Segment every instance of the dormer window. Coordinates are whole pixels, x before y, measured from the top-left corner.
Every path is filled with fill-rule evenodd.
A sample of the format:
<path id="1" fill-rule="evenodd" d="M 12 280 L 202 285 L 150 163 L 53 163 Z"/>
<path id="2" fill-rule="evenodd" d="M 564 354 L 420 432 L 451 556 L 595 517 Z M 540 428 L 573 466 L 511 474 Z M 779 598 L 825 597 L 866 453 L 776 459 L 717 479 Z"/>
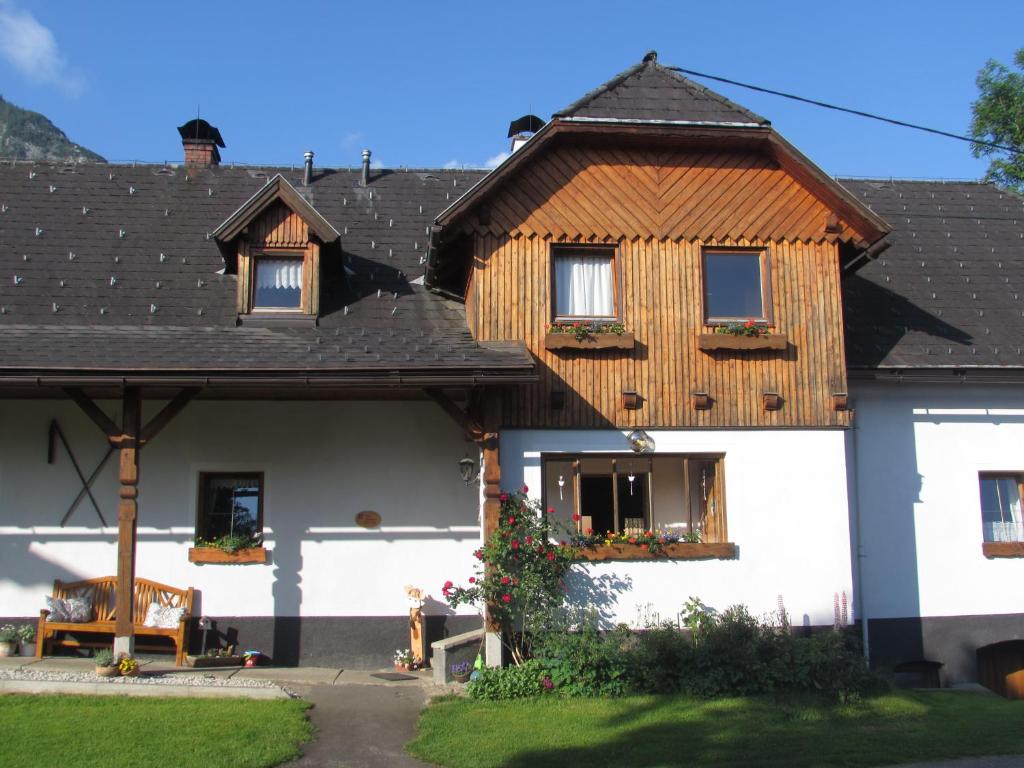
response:
<path id="1" fill-rule="evenodd" d="M 301 312 L 303 305 L 302 295 L 304 256 L 302 253 L 289 254 L 257 255 L 254 259 L 254 270 L 252 312 Z"/>
<path id="2" fill-rule="evenodd" d="M 279 174 L 268 182 L 212 233 L 225 255 L 226 271 L 238 275 L 237 310 L 240 322 L 267 322 L 292 324 L 305 321 L 316 323 L 320 313 L 321 257 L 333 261 L 334 274 L 340 273 L 340 233 Z"/>

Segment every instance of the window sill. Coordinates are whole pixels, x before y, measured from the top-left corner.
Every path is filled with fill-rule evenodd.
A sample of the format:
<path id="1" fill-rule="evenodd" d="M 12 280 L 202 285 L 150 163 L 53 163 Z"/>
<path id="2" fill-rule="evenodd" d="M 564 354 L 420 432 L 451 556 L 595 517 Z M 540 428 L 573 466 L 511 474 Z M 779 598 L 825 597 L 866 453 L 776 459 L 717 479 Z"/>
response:
<path id="1" fill-rule="evenodd" d="M 241 549 L 231 553 L 215 547 L 191 547 L 188 552 L 189 562 L 203 564 L 266 564 L 268 560 L 268 551 L 262 547 Z"/>
<path id="2" fill-rule="evenodd" d="M 733 543 L 682 543 L 666 544 L 658 553 L 642 550 L 638 545 L 626 544 L 618 544 L 581 549 L 581 559 L 591 561 L 626 560 L 689 560 L 712 559 L 735 559 L 737 555 L 737 546 Z"/>
<path id="3" fill-rule="evenodd" d="M 738 336 L 721 333 L 702 333 L 698 339 L 698 348 L 705 351 L 724 350 L 786 350 L 788 343 L 788 337 L 784 334 L 774 334 L 762 336 Z"/>
<path id="4" fill-rule="evenodd" d="M 982 547 L 984 556 L 988 558 L 1001 558 L 1024 557 L 1024 542 L 983 542 Z"/>
<path id="5" fill-rule="evenodd" d="M 634 348 L 635 342 L 633 333 L 599 333 L 591 334 L 579 341 L 572 333 L 546 333 L 544 345 L 547 350 L 570 349 L 591 350 L 596 349 L 618 349 L 629 350 Z"/>

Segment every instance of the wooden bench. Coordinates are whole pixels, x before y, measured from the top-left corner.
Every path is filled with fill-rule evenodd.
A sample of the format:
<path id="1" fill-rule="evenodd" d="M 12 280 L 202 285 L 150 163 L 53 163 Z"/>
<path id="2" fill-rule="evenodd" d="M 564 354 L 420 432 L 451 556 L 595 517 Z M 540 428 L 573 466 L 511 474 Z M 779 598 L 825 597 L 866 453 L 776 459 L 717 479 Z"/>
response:
<path id="1" fill-rule="evenodd" d="M 63 638 L 61 633 L 102 633 L 114 635 L 115 629 L 115 601 L 116 577 L 110 576 L 74 582 L 54 581 L 53 598 L 87 597 L 92 599 L 92 613 L 89 622 L 53 622 L 48 620 L 49 609 L 41 609 L 37 633 L 36 657 L 40 658 L 57 645 L 64 647 L 105 647 L 106 644 Z M 139 636 L 167 637 L 174 643 L 176 649 L 175 664 L 182 665 L 188 649 L 188 638 L 194 592 L 193 588 L 179 589 L 136 577 L 133 596 L 134 618 L 133 635 Z M 185 611 L 177 627 L 163 628 L 142 626 L 152 602 L 171 607 L 184 607 Z M 167 650 L 165 645 L 136 645 L 137 650 L 152 651 Z"/>

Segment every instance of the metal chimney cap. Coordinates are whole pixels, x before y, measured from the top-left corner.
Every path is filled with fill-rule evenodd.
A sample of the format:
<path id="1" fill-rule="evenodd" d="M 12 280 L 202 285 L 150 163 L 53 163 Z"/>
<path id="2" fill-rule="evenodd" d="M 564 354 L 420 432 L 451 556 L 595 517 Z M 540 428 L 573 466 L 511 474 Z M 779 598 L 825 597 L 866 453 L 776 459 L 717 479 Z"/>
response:
<path id="1" fill-rule="evenodd" d="M 304 154 L 304 158 L 306 162 L 311 162 L 314 156 L 314 152 L 311 150 L 307 150 Z"/>
<path id="2" fill-rule="evenodd" d="M 367 162 L 370 158 L 372 153 L 370 149 L 363 149 L 362 152 L 362 159 Z"/>

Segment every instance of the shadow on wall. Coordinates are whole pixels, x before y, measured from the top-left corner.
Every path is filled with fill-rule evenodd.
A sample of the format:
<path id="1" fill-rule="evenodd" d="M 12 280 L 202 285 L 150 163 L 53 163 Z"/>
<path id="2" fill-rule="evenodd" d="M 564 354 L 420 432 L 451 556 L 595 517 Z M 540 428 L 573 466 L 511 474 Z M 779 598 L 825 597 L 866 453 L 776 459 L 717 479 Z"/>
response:
<path id="1" fill-rule="evenodd" d="M 602 628 L 609 629 L 615 625 L 615 609 L 620 595 L 632 590 L 633 582 L 630 576 L 621 577 L 615 574 L 602 574 L 594 577 L 581 568 L 577 567 L 572 569 L 566 579 L 567 595 L 567 607 L 571 613 L 589 612 L 595 616 Z"/>

